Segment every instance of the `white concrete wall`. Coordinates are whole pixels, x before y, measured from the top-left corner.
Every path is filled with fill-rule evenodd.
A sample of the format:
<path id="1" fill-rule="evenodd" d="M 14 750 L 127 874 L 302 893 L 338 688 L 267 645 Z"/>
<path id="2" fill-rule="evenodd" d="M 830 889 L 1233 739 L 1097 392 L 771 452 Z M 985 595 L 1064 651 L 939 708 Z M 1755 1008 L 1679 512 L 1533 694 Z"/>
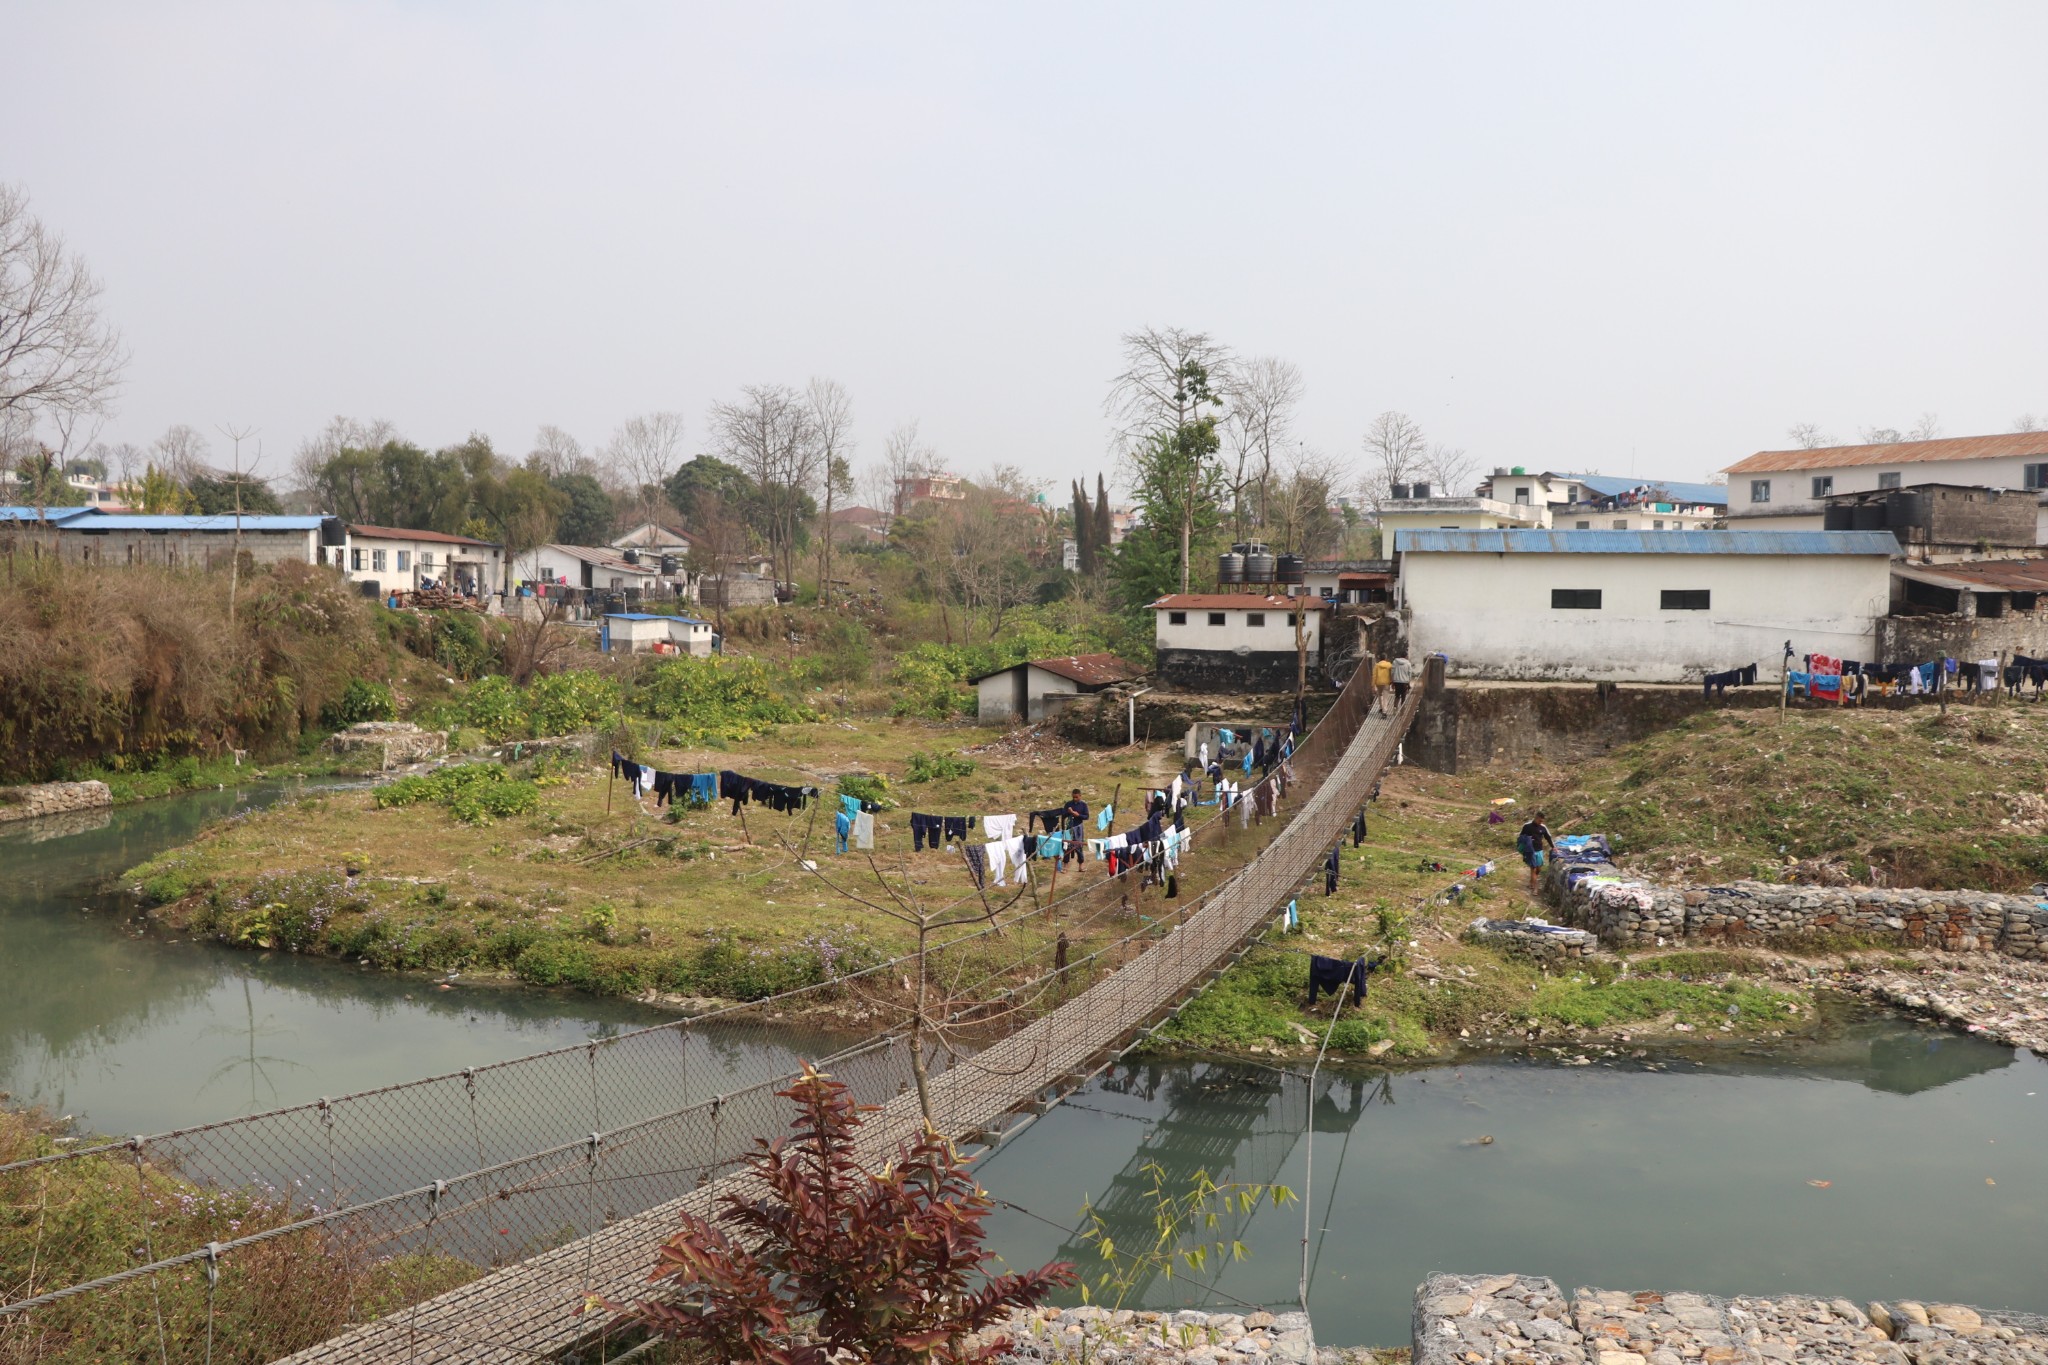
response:
<path id="1" fill-rule="evenodd" d="M 385 590 L 414 590 L 426 577 L 455 588 L 460 572 L 476 577 L 483 592 L 496 593 L 504 583 L 503 552 L 499 547 L 486 545 L 459 545 L 444 541 L 362 536 L 352 533 L 341 557 L 345 575 L 352 581 L 376 581 Z M 377 565 L 377 553 L 383 552 L 383 565 Z M 405 555 L 405 567 L 399 567 L 399 555 Z M 462 567 L 458 573 L 455 566 L 459 560 Z"/>
<path id="2" fill-rule="evenodd" d="M 1493 503 L 1491 507 L 1446 508 L 1431 510 L 1426 503 L 1411 506 L 1390 502 L 1376 517 L 1383 539 L 1382 553 L 1391 556 L 1401 548 L 1401 532 L 1417 530 L 1541 529 L 1552 525 L 1548 509 L 1540 505 L 1519 508 L 1501 505 L 1498 499 L 1486 500 L 1464 499 L 1465 502 Z"/>
<path id="3" fill-rule="evenodd" d="M 1010 669 L 980 680 L 977 684 L 977 718 L 984 723 L 1005 723 L 1019 718 L 1016 703 L 1016 669 Z M 1079 694 L 1079 686 L 1071 680 L 1030 665 L 1024 665 L 1026 691 L 1024 721 L 1035 722 L 1043 719 L 1049 710 L 1044 703 L 1047 696 L 1061 699 Z"/>
<path id="4" fill-rule="evenodd" d="M 2024 488 L 2024 469 L 2027 464 L 2048 463 L 2048 455 L 2041 456 L 1899 463 L 1894 465 L 1862 465 L 1728 475 L 1728 518 L 1758 517 L 1772 513 L 1811 511 L 1817 518 L 1823 505 L 1812 496 L 1812 480 L 1817 477 L 1833 477 L 1833 494 L 1878 490 L 1880 474 L 1897 473 L 1902 487 L 1933 483 L 2018 489 Z M 1759 504 L 1752 499 L 1752 484 L 1767 479 L 1771 485 L 1769 502 Z M 1762 528 L 1762 522 L 1751 522 L 1752 527 Z"/>
<path id="5" fill-rule="evenodd" d="M 1268 606 L 1246 609 L 1173 608 L 1186 614 L 1185 624 L 1172 624 L 1168 608 L 1155 610 L 1155 642 L 1158 647 L 1218 651 L 1232 651 L 1242 647 L 1258 652 L 1296 652 L 1295 630 L 1288 622 L 1290 606 Z M 1308 650 L 1319 650 L 1321 610 L 1307 611 L 1304 631 Z M 1208 624 L 1214 613 L 1224 617 L 1222 626 Z M 1248 624 L 1251 617 L 1263 615 L 1264 625 L 1256 626 Z"/>
<path id="6" fill-rule="evenodd" d="M 92 533 L 90 517 L 49 531 L 14 526 L 24 553 L 33 545 L 52 547 L 63 560 L 109 566 L 153 564 L 190 569 L 227 568 L 234 558 L 236 538 L 232 532 L 171 531 L 163 534 L 129 530 Z M 244 529 L 239 548 L 254 564 L 265 565 L 285 562 L 320 563 L 319 530 L 257 531 Z"/>
<path id="7" fill-rule="evenodd" d="M 1889 559 L 1874 555 L 1473 554 L 1408 552 L 1402 556 L 1401 591 L 1408 616 L 1412 658 L 1443 651 L 1453 677 L 1677 683 L 1755 662 L 1774 676 L 1787 639 L 1799 655 L 1817 653 L 1861 660 L 1874 658 L 1875 621 L 1889 609 Z M 1705 611 L 1665 611 L 1659 597 L 1665 589 L 1708 589 L 1712 605 Z M 1552 608 L 1553 588 L 1600 589 L 1600 610 Z"/>
<path id="8" fill-rule="evenodd" d="M 1710 528 L 1719 517 L 1719 513 L 1688 511 L 1658 512 L 1652 509 L 1633 507 L 1604 512 L 1584 509 L 1553 508 L 1552 527 L 1561 530 L 1611 530 L 1650 531 Z"/>

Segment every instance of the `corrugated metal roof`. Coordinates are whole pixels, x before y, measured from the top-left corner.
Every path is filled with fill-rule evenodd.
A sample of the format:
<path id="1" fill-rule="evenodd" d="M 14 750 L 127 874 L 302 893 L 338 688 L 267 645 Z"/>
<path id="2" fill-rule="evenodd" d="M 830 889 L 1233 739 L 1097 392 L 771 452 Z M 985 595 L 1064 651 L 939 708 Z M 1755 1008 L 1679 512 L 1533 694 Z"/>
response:
<path id="1" fill-rule="evenodd" d="M 93 516 L 104 515 L 95 508 L 88 506 L 49 507 L 39 511 L 35 507 L 0 506 L 0 521 L 29 521 L 44 520 L 52 524 L 61 524 L 82 516 Z"/>
<path id="2" fill-rule="evenodd" d="M 1999 458 L 2048 458 L 2048 432 L 2032 432 L 1881 444 L 1822 447 L 1810 449 L 1761 451 L 1725 469 L 1730 476 L 1754 473 Z"/>
<path id="3" fill-rule="evenodd" d="M 1896 576 L 1954 589 L 2030 592 L 2048 592 L 2048 559 L 1970 561 L 1944 564 L 1896 566 L 1893 571 Z"/>
<path id="4" fill-rule="evenodd" d="M 1555 477 L 1571 480 L 1607 498 L 1641 488 L 1671 494 L 1670 499 L 1654 499 L 1719 506 L 1728 504 L 1726 485 L 1677 482 L 1628 476 L 1613 476 L 1593 474 L 1568 474 Z"/>
<path id="5" fill-rule="evenodd" d="M 461 544 L 492 548 L 498 548 L 498 543 L 454 534 L 368 524 L 351 524 L 347 527 L 351 535 L 372 539 Z"/>
<path id="6" fill-rule="evenodd" d="M 237 517 L 232 513 L 213 515 L 129 514 L 102 513 L 91 519 L 89 528 L 75 527 L 95 531 L 172 531 L 233 534 L 237 528 Z M 318 515 L 276 515 L 244 514 L 238 519 L 242 533 L 318 531 L 326 519 Z"/>
<path id="7" fill-rule="evenodd" d="M 969 682 L 973 684 L 1027 667 L 1035 667 L 1083 685 L 1100 687 L 1141 676 L 1140 672 L 1119 657 L 1108 652 L 1030 660 L 969 678 Z"/>
<path id="8" fill-rule="evenodd" d="M 1403 553 L 1652 554 L 1685 555 L 1897 555 L 1897 540 L 1887 531 L 1796 531 L 1696 530 L 1646 531 L 1439 530 L 1401 532 L 1400 545 Z"/>

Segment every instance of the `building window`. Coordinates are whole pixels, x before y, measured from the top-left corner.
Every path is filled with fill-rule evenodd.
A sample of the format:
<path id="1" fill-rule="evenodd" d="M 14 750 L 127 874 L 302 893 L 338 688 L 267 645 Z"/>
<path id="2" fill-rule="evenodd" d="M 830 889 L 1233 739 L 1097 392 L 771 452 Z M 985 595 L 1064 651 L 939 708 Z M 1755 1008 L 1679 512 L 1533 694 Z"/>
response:
<path id="1" fill-rule="evenodd" d="M 1613 529 L 1618 530 L 1624 530 L 1628 529 L 1628 521 L 1624 518 L 1614 520 L 1613 525 Z"/>
<path id="2" fill-rule="evenodd" d="M 1514 491 L 1514 500 L 1516 504 L 1527 505 L 1530 501 L 1530 490 L 1525 487 L 1517 487 Z"/>
<path id="3" fill-rule="evenodd" d="M 1288 613 L 1286 617 L 1286 623 L 1289 628 L 1293 628 L 1297 623 L 1297 618 L 1295 613 Z"/>
<path id="4" fill-rule="evenodd" d="M 2024 478 L 2023 487 L 2030 490 L 2048 489 L 2048 463 L 2034 463 L 2024 466 Z"/>
<path id="5" fill-rule="evenodd" d="M 1655 520 L 1653 523 L 1653 529 L 1660 530 L 1666 529 L 1666 523 L 1662 520 Z"/>
<path id="6" fill-rule="evenodd" d="M 1662 590 L 1660 604 L 1662 611 L 1704 611 L 1710 609 L 1710 590 Z"/>
<path id="7" fill-rule="evenodd" d="M 402 572 L 410 569 L 411 552 L 402 550 L 396 552 L 396 569 Z"/>
<path id="8" fill-rule="evenodd" d="M 1890 472 L 1881 472 L 1878 476 L 1878 487 L 1881 490 L 1901 488 L 1901 473 L 1896 471 Z"/>
<path id="9" fill-rule="evenodd" d="M 1829 496 L 1833 493 L 1833 476 L 1814 476 L 1812 480 L 1812 497 L 1817 499 Z"/>
<path id="10" fill-rule="evenodd" d="M 1591 524 L 1589 520 L 1580 520 L 1575 523 L 1575 529 L 1580 530 L 1587 530 L 1591 529 Z"/>
<path id="11" fill-rule="evenodd" d="M 1265 613 L 1247 613 L 1246 622 L 1247 627 L 1263 627 L 1265 623 Z"/>
<path id="12" fill-rule="evenodd" d="M 387 554 L 385 550 L 377 549 L 372 551 L 372 570 L 380 572 L 385 570 L 387 563 Z"/>
<path id="13" fill-rule="evenodd" d="M 1552 609 L 1595 610 L 1601 609 L 1602 589 L 1553 589 L 1551 595 Z"/>
<path id="14" fill-rule="evenodd" d="M 359 548 L 351 548 L 351 572 L 361 572 L 364 567 L 364 551 Z"/>
<path id="15" fill-rule="evenodd" d="M 430 572 L 435 568 L 435 556 L 430 552 L 422 552 L 419 561 L 422 570 Z"/>
<path id="16" fill-rule="evenodd" d="M 1184 611 L 1172 611 L 1168 613 L 1168 623 L 1171 625 L 1185 625 L 1187 622 L 1187 613 Z"/>
<path id="17" fill-rule="evenodd" d="M 1212 627 L 1220 627 L 1225 625 L 1225 613 L 1221 612 L 1212 612 L 1207 614 L 1207 624 Z"/>
<path id="18" fill-rule="evenodd" d="M 1761 480 L 1752 480 L 1750 484 L 1750 500 L 1752 504 L 1770 503 L 1771 499 L 1771 481 L 1767 479 Z"/>

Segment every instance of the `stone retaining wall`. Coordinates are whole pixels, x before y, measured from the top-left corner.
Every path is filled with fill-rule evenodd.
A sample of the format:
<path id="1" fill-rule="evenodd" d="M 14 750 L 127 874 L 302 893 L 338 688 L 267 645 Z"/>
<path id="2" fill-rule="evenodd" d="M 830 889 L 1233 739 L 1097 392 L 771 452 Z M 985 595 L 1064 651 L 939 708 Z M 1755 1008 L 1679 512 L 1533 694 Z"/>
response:
<path id="1" fill-rule="evenodd" d="M 381 771 L 442 756 L 447 752 L 447 737 L 444 732 L 427 730 L 408 722 L 361 722 L 331 736 L 325 744 L 329 751 L 353 761 L 353 766 L 369 771 Z"/>
<path id="2" fill-rule="evenodd" d="M 2048 1365 L 2048 1324 L 2030 1314 L 1996 1313 L 1956 1305 L 1900 1300 L 1858 1306 L 1848 1300 L 1798 1296 L 1721 1298 L 1700 1294 L 1577 1289 L 1569 1298 L 1553 1280 L 1519 1275 L 1470 1276 L 1434 1275 L 1417 1290 L 1412 1329 L 1412 1365 L 1759 1365 L 1803 1361 L 1866 1362 L 1870 1365 L 1942 1365 L 1963 1361 Z"/>
<path id="3" fill-rule="evenodd" d="M 1654 947 L 1685 939 L 1724 940 L 1780 939 L 1823 934 L 1843 934 L 1958 952 L 1998 952 L 2024 959 L 2048 960 L 2048 910 L 2038 898 L 1981 892 L 1790 885 L 1745 881 L 1713 886 L 1656 886 L 1633 879 L 1607 861 L 1576 860 L 1565 854 L 1547 868 L 1544 889 L 1566 923 L 1588 929 L 1607 944 Z"/>
<path id="4" fill-rule="evenodd" d="M 1584 930 L 1534 924 L 1528 921 L 1488 919 L 1482 916 L 1471 924 L 1467 934 L 1475 941 L 1495 946 L 1512 955 L 1524 957 L 1547 965 L 1583 959 L 1597 946 L 1595 935 Z"/>
<path id="5" fill-rule="evenodd" d="M 104 782 L 96 781 L 51 783 L 5 788 L 0 788 L 0 821 L 26 820 L 52 815 L 110 807 L 112 803 L 111 792 Z"/>

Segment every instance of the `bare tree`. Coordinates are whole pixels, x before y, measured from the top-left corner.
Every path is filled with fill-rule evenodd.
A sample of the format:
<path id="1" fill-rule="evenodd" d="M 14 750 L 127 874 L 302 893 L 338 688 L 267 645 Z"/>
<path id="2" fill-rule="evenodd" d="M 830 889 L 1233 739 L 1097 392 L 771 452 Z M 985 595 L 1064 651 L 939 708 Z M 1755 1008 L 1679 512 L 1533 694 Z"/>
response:
<path id="1" fill-rule="evenodd" d="M 170 427 L 151 444 L 156 464 L 165 474 L 182 484 L 207 470 L 211 451 L 209 443 L 202 433 L 187 424 L 177 424 Z"/>
<path id="2" fill-rule="evenodd" d="M 1235 466 L 1232 487 L 1235 534 L 1242 539 L 1248 507 L 1245 489 L 1255 485 L 1257 491 L 1248 506 L 1263 525 L 1275 452 L 1290 432 L 1295 411 L 1305 388 L 1298 366 L 1275 357 L 1258 357 L 1237 366 L 1226 428 Z"/>
<path id="3" fill-rule="evenodd" d="M 1865 428 L 1861 433 L 1862 442 L 1869 445 L 1890 444 L 1911 441 L 1923 441 L 1937 439 L 1941 430 L 1938 415 L 1931 412 L 1924 412 L 1910 430 L 1902 431 L 1896 428 L 1882 427 Z"/>
<path id="4" fill-rule="evenodd" d="M 2014 419 L 2011 430 L 2016 433 L 2031 433 L 2042 429 L 2042 421 L 2031 412 L 2024 412 Z"/>
<path id="5" fill-rule="evenodd" d="M 820 470 L 820 450 L 809 405 L 805 397 L 786 385 L 757 385 L 744 387 L 740 401 L 713 403 L 709 416 L 715 454 L 747 472 L 760 493 L 769 524 L 770 550 L 785 581 L 794 581 L 795 553 L 806 518 L 805 505 Z"/>
<path id="6" fill-rule="evenodd" d="M 589 463 L 578 440 L 568 432 L 551 424 L 543 424 L 537 429 L 533 447 L 528 457 L 527 464 L 548 479 L 560 478 L 571 474 L 588 472 Z"/>
<path id="7" fill-rule="evenodd" d="M 1272 494 L 1263 523 L 1277 544 L 1312 559 L 1328 557 L 1342 541 L 1344 526 L 1341 516 L 1333 510 L 1334 493 L 1345 471 L 1336 459 L 1298 445 L 1286 456 L 1284 470 L 1272 482 Z"/>
<path id="8" fill-rule="evenodd" d="M 139 475 L 146 461 L 146 452 L 132 442 L 120 442 L 109 445 L 104 443 L 93 446 L 91 453 L 105 468 L 107 481 L 117 485 L 124 484 Z"/>
<path id="9" fill-rule="evenodd" d="M 1362 442 L 1366 463 L 1360 482 L 1360 493 L 1377 512 L 1391 499 L 1392 485 L 1413 482 L 1422 472 L 1422 464 L 1429 448 L 1422 427 L 1404 413 L 1388 410 L 1378 415 L 1366 431 Z"/>
<path id="10" fill-rule="evenodd" d="M 1911 441 L 1924 441 L 1939 439 L 1942 430 L 1938 414 L 1929 411 L 1922 413 L 1908 435 Z"/>
<path id="11" fill-rule="evenodd" d="M 1817 424 L 1803 422 L 1794 424 L 1786 434 L 1796 448 L 1812 449 L 1830 446 L 1835 443 L 1833 438 L 1823 433 Z"/>
<path id="12" fill-rule="evenodd" d="M 309 508 L 318 491 L 320 471 L 341 452 L 348 449 L 374 451 L 401 437 L 393 423 L 385 419 L 374 419 L 367 422 L 335 415 L 317 435 L 301 441 L 294 455 L 290 477 L 291 495 L 294 501 Z"/>
<path id="13" fill-rule="evenodd" d="M 31 214 L 25 191 L 0 184 L 0 413 L 104 412 L 113 400 L 127 356 L 117 334 L 100 315 L 101 285 L 78 255 L 66 251 L 62 239 Z"/>
<path id="14" fill-rule="evenodd" d="M 620 426 L 603 449 L 604 460 L 634 489 L 662 485 L 676 467 L 682 452 L 685 426 L 682 415 L 674 412 L 658 411 L 630 418 Z"/>
<path id="15" fill-rule="evenodd" d="M 1417 469 L 1439 494 L 1445 496 L 1464 496 L 1471 491 L 1478 464 L 1464 450 L 1441 443 L 1431 445 L 1418 461 Z"/>
<path id="16" fill-rule="evenodd" d="M 936 450 L 922 442 L 918 422 L 914 419 L 897 425 L 885 440 L 883 460 L 866 468 L 861 479 L 861 495 L 870 499 L 872 506 L 893 518 L 903 514 L 902 491 L 906 482 L 940 472 L 943 468 L 943 461 Z"/>
<path id="17" fill-rule="evenodd" d="M 852 409 L 850 396 L 839 381 L 814 376 L 805 390 L 813 439 L 816 444 L 824 495 L 819 604 L 828 604 L 831 596 L 831 557 L 835 537 L 832 516 L 836 494 L 851 489 Z"/>
<path id="18" fill-rule="evenodd" d="M 1112 448 L 1127 454 L 1151 436 L 1176 430 L 1196 417 L 1199 403 L 1188 382 L 1192 370 L 1199 369 L 1209 390 L 1227 398 L 1237 387 L 1236 360 L 1233 351 L 1204 333 L 1172 328 L 1147 328 L 1122 337 L 1124 368 L 1113 380 L 1102 411 L 1112 424 Z"/>

